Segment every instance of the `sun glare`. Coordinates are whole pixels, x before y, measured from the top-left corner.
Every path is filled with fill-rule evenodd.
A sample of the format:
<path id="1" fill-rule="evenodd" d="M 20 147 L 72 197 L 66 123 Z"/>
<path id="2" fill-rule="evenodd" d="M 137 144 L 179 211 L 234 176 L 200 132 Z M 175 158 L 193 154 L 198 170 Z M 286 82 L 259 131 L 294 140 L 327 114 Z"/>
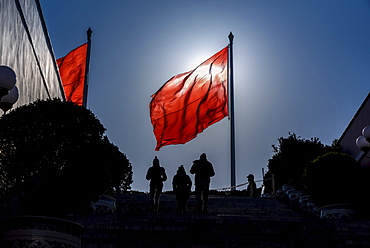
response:
<path id="1" fill-rule="evenodd" d="M 196 56 L 192 59 L 189 62 L 188 66 L 189 70 L 195 69 L 198 66 L 205 61 L 210 57 L 212 56 L 212 54 L 207 57 L 207 55 L 203 54 L 202 55 Z"/>

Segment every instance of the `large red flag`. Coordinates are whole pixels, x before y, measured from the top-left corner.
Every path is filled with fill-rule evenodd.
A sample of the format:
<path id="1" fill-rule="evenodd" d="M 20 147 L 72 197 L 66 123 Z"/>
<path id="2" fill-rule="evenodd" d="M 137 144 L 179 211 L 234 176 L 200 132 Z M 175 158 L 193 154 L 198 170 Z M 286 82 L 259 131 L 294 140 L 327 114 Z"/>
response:
<path id="1" fill-rule="evenodd" d="M 84 88 L 84 84 L 86 71 L 86 67 L 87 49 L 88 43 L 85 43 L 70 52 L 64 57 L 57 59 L 57 61 L 66 99 L 67 101 L 71 101 L 79 105 L 83 105 Z"/>
<path id="2" fill-rule="evenodd" d="M 156 152 L 163 146 L 174 144 L 183 144 L 193 139 L 207 127 L 219 121 L 228 115 L 227 73 L 228 47 L 226 47 L 191 71 L 174 76 L 169 80 L 153 95 L 150 104 L 150 115 L 154 133 L 157 141 Z"/>

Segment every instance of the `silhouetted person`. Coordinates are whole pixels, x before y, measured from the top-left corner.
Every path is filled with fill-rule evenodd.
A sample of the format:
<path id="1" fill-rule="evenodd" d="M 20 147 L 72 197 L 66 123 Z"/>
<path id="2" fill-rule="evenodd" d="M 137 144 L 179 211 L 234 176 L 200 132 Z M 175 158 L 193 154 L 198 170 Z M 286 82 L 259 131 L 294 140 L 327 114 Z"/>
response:
<path id="1" fill-rule="evenodd" d="M 248 181 L 247 192 L 246 191 L 247 197 L 257 197 L 258 195 L 258 194 L 255 181 L 254 180 L 254 175 L 250 174 L 247 177 Z"/>
<path id="2" fill-rule="evenodd" d="M 163 188 L 163 181 L 167 181 L 167 176 L 164 168 L 160 166 L 159 160 L 156 155 L 153 161 L 153 165 L 148 169 L 146 176 L 146 180 L 150 180 L 150 193 L 151 203 L 153 211 L 157 213 L 158 212 L 159 202 L 159 198 Z"/>
<path id="3" fill-rule="evenodd" d="M 187 175 L 183 166 L 182 164 L 178 169 L 176 174 L 174 175 L 172 183 L 174 193 L 176 194 L 176 200 L 178 208 L 180 214 L 182 214 L 186 213 L 186 210 L 187 202 L 190 196 L 191 189 L 192 183 L 191 178 Z"/>
<path id="4" fill-rule="evenodd" d="M 208 199 L 209 193 L 210 177 L 213 177 L 215 174 L 212 164 L 208 161 L 205 153 L 202 153 L 199 160 L 197 160 L 193 161 L 193 164 L 190 171 L 191 174 L 195 174 L 195 191 L 196 199 L 198 203 L 198 211 L 203 211 L 203 213 L 207 213 L 208 211 Z M 203 193 L 203 200 L 202 197 L 202 191 Z"/>

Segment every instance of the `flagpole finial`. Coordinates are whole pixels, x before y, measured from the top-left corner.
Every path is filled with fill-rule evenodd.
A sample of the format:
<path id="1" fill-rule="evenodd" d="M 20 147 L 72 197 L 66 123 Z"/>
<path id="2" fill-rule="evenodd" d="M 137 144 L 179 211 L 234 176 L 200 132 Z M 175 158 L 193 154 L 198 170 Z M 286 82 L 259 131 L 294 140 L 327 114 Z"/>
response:
<path id="1" fill-rule="evenodd" d="M 234 34 L 233 36 L 232 32 L 230 32 L 229 36 L 228 36 L 230 44 L 234 43 L 233 42 Z"/>
<path id="2" fill-rule="evenodd" d="M 90 27 L 89 28 L 86 32 L 87 34 L 87 39 L 90 40 L 91 40 L 91 37 L 92 31 Z"/>

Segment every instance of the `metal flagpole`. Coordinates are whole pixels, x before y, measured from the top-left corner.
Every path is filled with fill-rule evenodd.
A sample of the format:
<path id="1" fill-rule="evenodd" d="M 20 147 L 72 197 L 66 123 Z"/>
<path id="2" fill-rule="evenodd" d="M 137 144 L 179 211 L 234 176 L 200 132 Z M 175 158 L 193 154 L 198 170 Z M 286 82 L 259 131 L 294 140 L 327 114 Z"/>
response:
<path id="1" fill-rule="evenodd" d="M 229 81 L 229 111 L 230 123 L 231 149 L 231 190 L 235 190 L 236 183 L 235 172 L 235 129 L 234 108 L 234 95 L 233 74 L 233 39 L 234 37 L 231 31 L 228 37 L 229 39 L 229 57 L 228 62 L 229 78 L 228 83 Z"/>
<path id="2" fill-rule="evenodd" d="M 89 28 L 86 32 L 87 34 L 87 49 L 86 62 L 85 77 L 84 84 L 83 101 L 83 105 L 86 109 L 87 105 L 88 85 L 89 70 L 90 64 L 90 55 L 91 41 L 91 37 L 92 31 L 90 27 Z"/>

